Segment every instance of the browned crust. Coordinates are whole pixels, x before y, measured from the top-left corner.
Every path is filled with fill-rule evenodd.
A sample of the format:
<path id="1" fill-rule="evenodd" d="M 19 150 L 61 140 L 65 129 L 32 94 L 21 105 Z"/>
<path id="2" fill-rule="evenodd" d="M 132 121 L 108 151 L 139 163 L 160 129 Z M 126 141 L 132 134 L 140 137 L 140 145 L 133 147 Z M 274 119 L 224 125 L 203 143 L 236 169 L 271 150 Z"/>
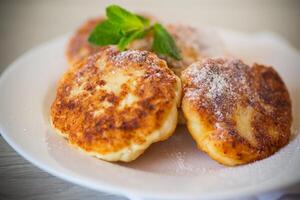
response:
<path id="1" fill-rule="evenodd" d="M 288 91 L 284 83 L 276 71 L 271 67 L 255 64 L 251 67 L 236 59 L 207 59 L 202 62 L 200 62 L 189 68 L 184 72 L 182 77 L 184 90 L 183 103 L 189 105 L 193 112 L 197 113 L 207 130 L 212 130 L 204 140 L 197 142 L 200 148 L 210 154 L 209 150 L 202 144 L 207 143 L 212 144 L 222 156 L 235 160 L 237 164 L 246 163 L 262 159 L 271 155 L 288 143 L 290 135 L 290 129 L 292 121 L 291 108 L 291 102 Z M 257 143 L 252 143 L 247 140 L 237 131 L 235 113 L 240 108 L 249 108 L 253 109 L 253 113 L 251 117 L 251 133 Z M 218 91 L 212 92 L 210 87 L 211 81 L 207 81 L 208 78 L 220 81 L 225 79 L 226 83 L 222 83 L 222 91 Z M 208 71 L 202 78 L 200 74 L 205 67 Z M 219 160 L 218 161 L 224 164 L 228 164 Z M 188 119 L 188 112 L 185 114 Z"/>
<path id="2" fill-rule="evenodd" d="M 114 48 L 106 48 L 101 51 L 77 63 L 66 72 L 60 81 L 58 86 L 56 98 L 51 107 L 51 116 L 54 127 L 61 131 L 68 138 L 71 143 L 76 145 L 88 152 L 96 152 L 100 154 L 105 154 L 118 151 L 133 144 L 140 144 L 144 143 L 148 135 L 161 127 L 174 104 L 174 100 L 176 96 L 178 80 L 172 71 L 169 70 L 165 62 L 152 53 L 144 51 L 130 51 L 133 53 L 123 52 L 121 53 Z M 106 74 L 111 73 L 115 70 L 120 70 L 135 80 L 137 86 L 132 88 L 130 84 L 130 80 L 122 85 L 120 94 L 115 94 L 102 89 L 97 90 L 97 86 L 102 86 L 107 83 L 101 78 Z M 129 92 L 139 98 L 132 106 L 127 106 L 121 109 L 119 107 L 121 101 L 125 98 Z M 72 97 L 70 93 L 73 88 L 83 86 L 85 91 Z M 103 107 L 105 101 L 111 104 L 100 114 L 96 116 L 92 113 Z M 100 59 L 106 64 L 105 68 L 101 70 L 97 64 Z M 137 77 L 133 74 L 137 71 L 143 71 L 142 75 Z"/>

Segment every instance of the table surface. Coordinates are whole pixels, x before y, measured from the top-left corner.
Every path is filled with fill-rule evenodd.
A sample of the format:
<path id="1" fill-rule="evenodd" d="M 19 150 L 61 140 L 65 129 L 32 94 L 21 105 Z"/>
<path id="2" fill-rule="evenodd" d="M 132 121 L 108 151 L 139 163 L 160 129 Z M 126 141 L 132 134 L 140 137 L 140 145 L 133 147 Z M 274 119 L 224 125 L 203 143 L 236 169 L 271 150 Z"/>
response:
<path id="1" fill-rule="evenodd" d="M 198 26 L 214 26 L 250 32 L 272 31 L 280 35 L 286 39 L 295 47 L 300 49 L 300 39 L 299 35 L 300 31 L 300 1 L 282 0 L 251 0 L 247 1 L 231 0 L 224 1 L 212 0 L 195 1 L 197 0 L 172 1 L 172 5 L 166 1 L 145 1 L 115 1 L 114 3 L 120 4 L 132 10 L 145 11 L 165 20 L 166 21 L 177 22 L 186 23 Z M 43 42 L 60 35 L 74 30 L 83 22 L 88 18 L 102 14 L 105 7 L 111 1 L 81 0 L 76 0 L 48 1 L 44 0 L 6 1 L 1 0 L 0 3 L 0 42 L 1 46 L 0 59 L 0 73 L 15 59 L 29 49 Z M 34 199 L 80 199 L 91 200 L 95 199 L 118 200 L 122 200 L 126 198 L 98 192 L 87 189 L 62 180 L 42 171 L 25 160 L 21 157 L 0 137 L 0 199 L 21 199 L 25 200 Z M 291 189 L 291 191 L 296 191 L 300 188 L 299 185 Z"/>

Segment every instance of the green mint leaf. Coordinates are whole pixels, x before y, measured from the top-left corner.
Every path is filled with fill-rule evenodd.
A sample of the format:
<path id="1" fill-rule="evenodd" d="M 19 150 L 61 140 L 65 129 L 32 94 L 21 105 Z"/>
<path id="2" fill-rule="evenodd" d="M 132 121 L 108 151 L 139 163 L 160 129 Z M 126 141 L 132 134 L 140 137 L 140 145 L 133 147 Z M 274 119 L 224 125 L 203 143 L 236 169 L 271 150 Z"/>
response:
<path id="1" fill-rule="evenodd" d="M 120 51 L 123 51 L 129 43 L 133 41 L 135 39 L 140 37 L 144 32 L 145 31 L 135 31 L 137 32 L 133 32 L 129 34 L 126 36 L 122 37 L 118 44 L 118 47 Z"/>
<path id="2" fill-rule="evenodd" d="M 120 33 L 120 28 L 116 26 L 108 20 L 106 20 L 96 26 L 93 30 L 89 36 L 88 41 L 93 44 L 97 45 L 102 46 L 113 44 L 118 44 L 122 36 Z"/>
<path id="3" fill-rule="evenodd" d="M 144 28 L 144 26 L 143 22 L 139 17 L 128 11 L 124 9 L 119 6 L 115 5 L 111 5 L 106 8 L 106 14 L 109 20 L 113 23 L 120 27 L 122 33 L 125 35 L 133 31 L 140 30 Z"/>
<path id="4" fill-rule="evenodd" d="M 146 18 L 145 17 L 140 15 L 136 15 L 141 21 L 142 22 L 144 26 L 150 26 L 150 20 Z"/>
<path id="5" fill-rule="evenodd" d="M 135 38 L 137 39 L 141 39 L 145 37 L 146 37 L 147 34 L 152 31 L 152 27 L 150 25 L 150 27 L 145 29 L 142 31 L 140 31 L 140 34 Z"/>
<path id="6" fill-rule="evenodd" d="M 180 60 L 181 58 L 179 51 L 171 35 L 165 30 L 161 24 L 156 23 L 153 27 L 154 37 L 154 42 L 153 40 L 152 48 L 156 53 L 169 56 L 177 60 Z"/>
<path id="7" fill-rule="evenodd" d="M 150 20 L 142 16 L 134 14 L 116 5 L 111 5 L 106 8 L 106 14 L 108 18 L 107 20 L 97 25 L 93 30 L 90 35 L 88 39 L 89 42 L 96 45 L 102 46 L 114 44 L 118 44 L 118 48 L 123 51 L 129 43 L 136 39 L 140 39 L 145 37 L 151 31 L 154 35 L 154 40 L 152 46 L 153 51 L 159 54 L 168 56 L 180 61 L 181 57 L 175 42 L 170 34 L 164 29 L 162 25 L 157 23 L 151 26 Z"/>

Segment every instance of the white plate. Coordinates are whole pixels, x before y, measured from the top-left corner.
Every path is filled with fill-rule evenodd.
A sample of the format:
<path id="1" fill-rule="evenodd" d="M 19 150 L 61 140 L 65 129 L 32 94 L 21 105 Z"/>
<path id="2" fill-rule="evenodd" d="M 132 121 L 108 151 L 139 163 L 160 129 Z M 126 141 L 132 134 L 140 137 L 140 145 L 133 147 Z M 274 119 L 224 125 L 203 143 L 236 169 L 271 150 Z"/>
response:
<path id="1" fill-rule="evenodd" d="M 94 189 L 124 195 L 133 199 L 206 199 L 217 198 L 221 199 L 256 194 L 286 186 L 300 180 L 300 144 L 300 136 L 296 134 L 300 129 L 300 57 L 298 52 L 292 48 L 283 40 L 269 33 L 265 33 L 250 35 L 229 31 L 221 31 L 220 33 L 231 53 L 250 63 L 254 61 L 274 66 L 279 72 L 288 86 L 292 98 L 294 115 L 294 136 L 288 146 L 269 158 L 252 164 L 231 168 L 220 165 L 198 150 L 184 127 L 178 127 L 176 134 L 166 141 L 155 144 L 148 149 L 145 154 L 132 163 L 126 164 L 116 164 L 102 161 L 84 154 L 70 147 L 63 138 L 54 133 L 49 124 L 48 114 L 50 105 L 53 100 L 55 93 L 56 82 L 67 68 L 67 64 L 64 57 L 65 45 L 69 36 L 60 37 L 42 45 L 30 51 L 13 63 L 2 75 L 0 81 L 1 98 L 0 103 L 0 130 L 5 140 L 20 154 L 25 158 L 42 169 L 54 175 L 74 183 Z"/>

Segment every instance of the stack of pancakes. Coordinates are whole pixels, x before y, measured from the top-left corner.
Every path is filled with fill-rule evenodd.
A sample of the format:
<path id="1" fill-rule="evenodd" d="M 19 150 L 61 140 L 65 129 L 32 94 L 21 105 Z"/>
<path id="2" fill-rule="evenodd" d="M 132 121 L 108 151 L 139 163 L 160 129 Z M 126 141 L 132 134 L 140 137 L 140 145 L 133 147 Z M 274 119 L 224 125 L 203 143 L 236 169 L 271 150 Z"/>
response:
<path id="1" fill-rule="evenodd" d="M 223 164 L 232 166 L 251 162 L 262 159 L 271 155 L 288 143 L 292 118 L 291 113 L 291 103 L 286 86 L 273 68 L 256 64 L 250 67 L 238 59 L 226 58 L 227 54 L 220 39 L 216 35 L 182 25 L 166 25 L 167 29 L 173 37 L 182 55 L 182 60 L 178 61 L 168 57 L 157 55 L 151 51 L 153 36 L 149 35 L 142 39 L 136 40 L 131 43 L 126 51 L 120 52 L 115 46 L 97 47 L 89 44 L 87 40 L 90 31 L 104 18 L 97 18 L 89 21 L 80 28 L 71 39 L 66 53 L 70 66 L 67 72 L 63 76 L 58 85 L 56 98 L 51 107 L 51 121 L 56 130 L 74 146 L 89 154 L 108 161 L 132 161 L 144 152 L 152 143 L 168 139 L 174 132 L 178 122 L 178 113 L 182 109 L 188 129 L 200 149 L 207 153 L 210 157 Z"/>

